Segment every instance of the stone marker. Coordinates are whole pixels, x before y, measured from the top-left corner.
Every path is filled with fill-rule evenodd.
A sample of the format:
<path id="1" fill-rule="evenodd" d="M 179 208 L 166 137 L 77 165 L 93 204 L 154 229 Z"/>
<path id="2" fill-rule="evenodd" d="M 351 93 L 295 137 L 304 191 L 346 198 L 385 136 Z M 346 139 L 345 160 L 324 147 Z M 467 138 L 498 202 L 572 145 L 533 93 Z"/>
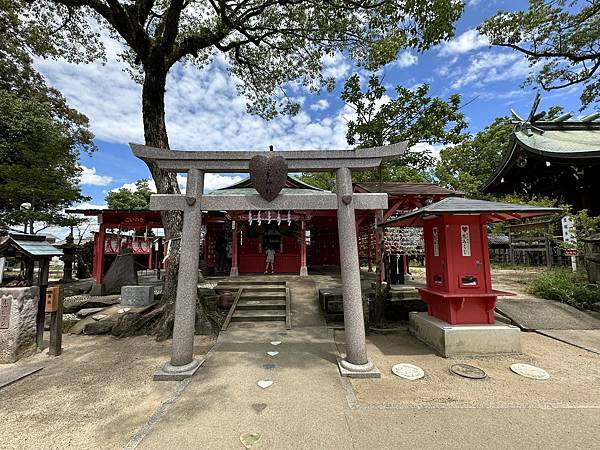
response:
<path id="1" fill-rule="evenodd" d="M 277 346 L 281 344 L 283 342 L 279 341 L 271 341 L 270 344 L 274 346 Z"/>
<path id="2" fill-rule="evenodd" d="M 148 306 L 154 302 L 154 286 L 123 286 L 121 289 L 121 306 Z"/>
<path id="3" fill-rule="evenodd" d="M 550 378 L 550 376 L 545 370 L 535 366 L 527 364 L 521 363 L 511 364 L 510 368 L 513 372 L 524 377 L 539 380 L 546 380 Z"/>
<path id="4" fill-rule="evenodd" d="M 119 255 L 115 259 L 109 268 L 104 278 L 102 285 L 104 286 L 104 290 L 103 294 L 118 294 L 123 286 L 133 285 L 137 285 L 138 283 L 137 271 L 135 267 L 135 258 L 131 249 L 123 249 Z"/>
<path id="5" fill-rule="evenodd" d="M 279 352 L 277 351 L 268 351 L 267 354 L 272 357 L 273 357 L 279 354 Z"/>
<path id="6" fill-rule="evenodd" d="M 0 363 L 13 363 L 36 352 L 36 319 L 39 296 L 39 286 L 31 287 L 6 287 L 0 288 Z"/>
<path id="7" fill-rule="evenodd" d="M 274 382 L 271 380 L 259 380 L 257 383 L 260 388 L 265 389 L 271 386 Z"/>

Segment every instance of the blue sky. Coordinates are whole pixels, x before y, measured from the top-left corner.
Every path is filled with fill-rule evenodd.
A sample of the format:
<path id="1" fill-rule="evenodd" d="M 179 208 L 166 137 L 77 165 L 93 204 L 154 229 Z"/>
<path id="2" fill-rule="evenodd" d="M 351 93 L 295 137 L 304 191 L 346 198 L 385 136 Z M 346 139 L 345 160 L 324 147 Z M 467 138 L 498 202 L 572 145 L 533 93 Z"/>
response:
<path id="1" fill-rule="evenodd" d="M 245 101 L 236 93 L 235 80 L 227 75 L 225 61 L 218 56 L 210 66 L 201 70 L 188 66 L 175 66 L 168 79 L 166 102 L 168 131 L 172 148 L 186 150 L 266 150 L 271 143 L 278 150 L 321 148 L 346 148 L 345 134 L 347 121 L 352 118 L 352 112 L 338 97 L 343 82 L 356 70 L 342 54 L 324 58 L 325 74 L 336 77 L 338 84 L 334 92 L 315 95 L 300 89 L 295 94 L 302 104 L 302 112 L 294 117 L 280 117 L 268 122 L 245 113 Z M 520 88 L 528 70 L 528 63 L 522 56 L 507 49 L 491 48 L 474 28 L 483 20 L 500 9 L 510 10 L 525 6 L 525 2 L 482 1 L 472 0 L 467 3 L 463 17 L 456 23 L 456 38 L 421 54 L 408 51 L 401 53 L 396 61 L 382 69 L 386 84 L 412 87 L 420 83 L 430 83 L 432 95 L 446 97 L 453 93 L 461 94 L 472 134 L 479 131 L 498 116 L 510 114 L 510 108 L 527 115 L 534 96 L 532 87 Z M 80 65 L 50 60 L 37 61 L 36 65 L 49 83 L 62 91 L 71 105 L 89 117 L 99 150 L 90 157 L 82 155 L 81 162 L 84 172 L 81 182 L 84 194 L 93 199 L 82 207 L 98 207 L 104 204 L 105 193 L 123 186 L 131 186 L 137 179 L 150 177 L 146 166 L 131 155 L 127 142 L 143 142 L 140 106 L 140 86 L 134 83 L 123 70 L 125 66 L 116 58 L 122 46 L 106 37 L 108 63 Z M 555 104 L 578 114 L 580 88 L 575 87 L 553 93 L 543 93 L 539 111 Z M 233 174 L 211 175 L 206 180 L 206 189 L 214 189 L 238 181 L 242 176 Z"/>

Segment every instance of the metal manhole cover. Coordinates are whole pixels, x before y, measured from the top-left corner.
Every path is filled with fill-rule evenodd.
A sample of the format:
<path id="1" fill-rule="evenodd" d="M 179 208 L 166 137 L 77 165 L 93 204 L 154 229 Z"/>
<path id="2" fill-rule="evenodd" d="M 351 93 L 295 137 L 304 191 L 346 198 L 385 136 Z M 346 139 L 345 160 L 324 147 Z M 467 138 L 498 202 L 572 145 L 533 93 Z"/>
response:
<path id="1" fill-rule="evenodd" d="M 411 364 L 405 363 L 395 364 L 391 369 L 394 374 L 402 378 L 410 380 L 416 380 L 424 377 L 425 373 L 420 367 Z"/>
<path id="2" fill-rule="evenodd" d="M 455 374 L 466 378 L 475 379 L 482 379 L 487 376 L 485 372 L 481 369 L 477 367 L 471 365 L 465 364 L 455 364 L 450 367 L 450 371 Z"/>
<path id="3" fill-rule="evenodd" d="M 550 378 L 550 375 L 545 370 L 535 366 L 527 364 L 521 363 L 515 363 L 510 366 L 510 369 L 515 373 L 524 377 L 539 380 L 546 380 Z"/>

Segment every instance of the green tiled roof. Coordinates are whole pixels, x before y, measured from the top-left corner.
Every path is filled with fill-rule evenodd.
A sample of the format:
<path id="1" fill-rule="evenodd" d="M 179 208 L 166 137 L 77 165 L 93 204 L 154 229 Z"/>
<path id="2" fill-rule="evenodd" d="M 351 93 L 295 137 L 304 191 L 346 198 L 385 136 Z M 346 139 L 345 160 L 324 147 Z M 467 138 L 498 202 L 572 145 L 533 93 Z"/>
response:
<path id="1" fill-rule="evenodd" d="M 529 150 L 541 154 L 551 154 L 555 155 L 560 154 L 565 157 L 574 156 L 590 156 L 595 153 L 600 157 L 600 130 L 589 129 L 591 130 L 547 130 L 542 133 L 537 132 L 515 131 L 514 135 L 516 140 Z"/>
<path id="2" fill-rule="evenodd" d="M 17 234 L 3 237 L 0 241 L 0 254 L 11 247 L 31 257 L 44 257 L 63 256 L 63 251 L 53 246 L 46 241 L 44 236 L 35 236 L 21 235 Z"/>

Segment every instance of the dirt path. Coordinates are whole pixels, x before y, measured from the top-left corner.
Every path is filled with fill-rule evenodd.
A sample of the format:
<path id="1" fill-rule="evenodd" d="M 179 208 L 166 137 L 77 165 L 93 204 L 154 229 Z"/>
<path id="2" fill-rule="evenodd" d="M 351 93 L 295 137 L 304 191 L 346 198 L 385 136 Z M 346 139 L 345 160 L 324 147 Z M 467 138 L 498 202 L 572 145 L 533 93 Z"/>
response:
<path id="1" fill-rule="evenodd" d="M 5 365 L 1 367 L 42 365 L 45 369 L 29 377 L 0 390 L 0 449 L 30 448 L 117 449 L 123 447 L 148 417 L 176 387 L 176 382 L 152 382 L 153 372 L 168 360 L 170 353 L 171 341 L 158 343 L 151 337 L 143 336 L 119 340 L 106 336 L 78 336 L 64 335 L 64 352 L 59 358 L 48 357 L 46 351 L 12 365 Z M 213 340 L 197 335 L 195 353 L 203 354 L 212 346 Z"/>

